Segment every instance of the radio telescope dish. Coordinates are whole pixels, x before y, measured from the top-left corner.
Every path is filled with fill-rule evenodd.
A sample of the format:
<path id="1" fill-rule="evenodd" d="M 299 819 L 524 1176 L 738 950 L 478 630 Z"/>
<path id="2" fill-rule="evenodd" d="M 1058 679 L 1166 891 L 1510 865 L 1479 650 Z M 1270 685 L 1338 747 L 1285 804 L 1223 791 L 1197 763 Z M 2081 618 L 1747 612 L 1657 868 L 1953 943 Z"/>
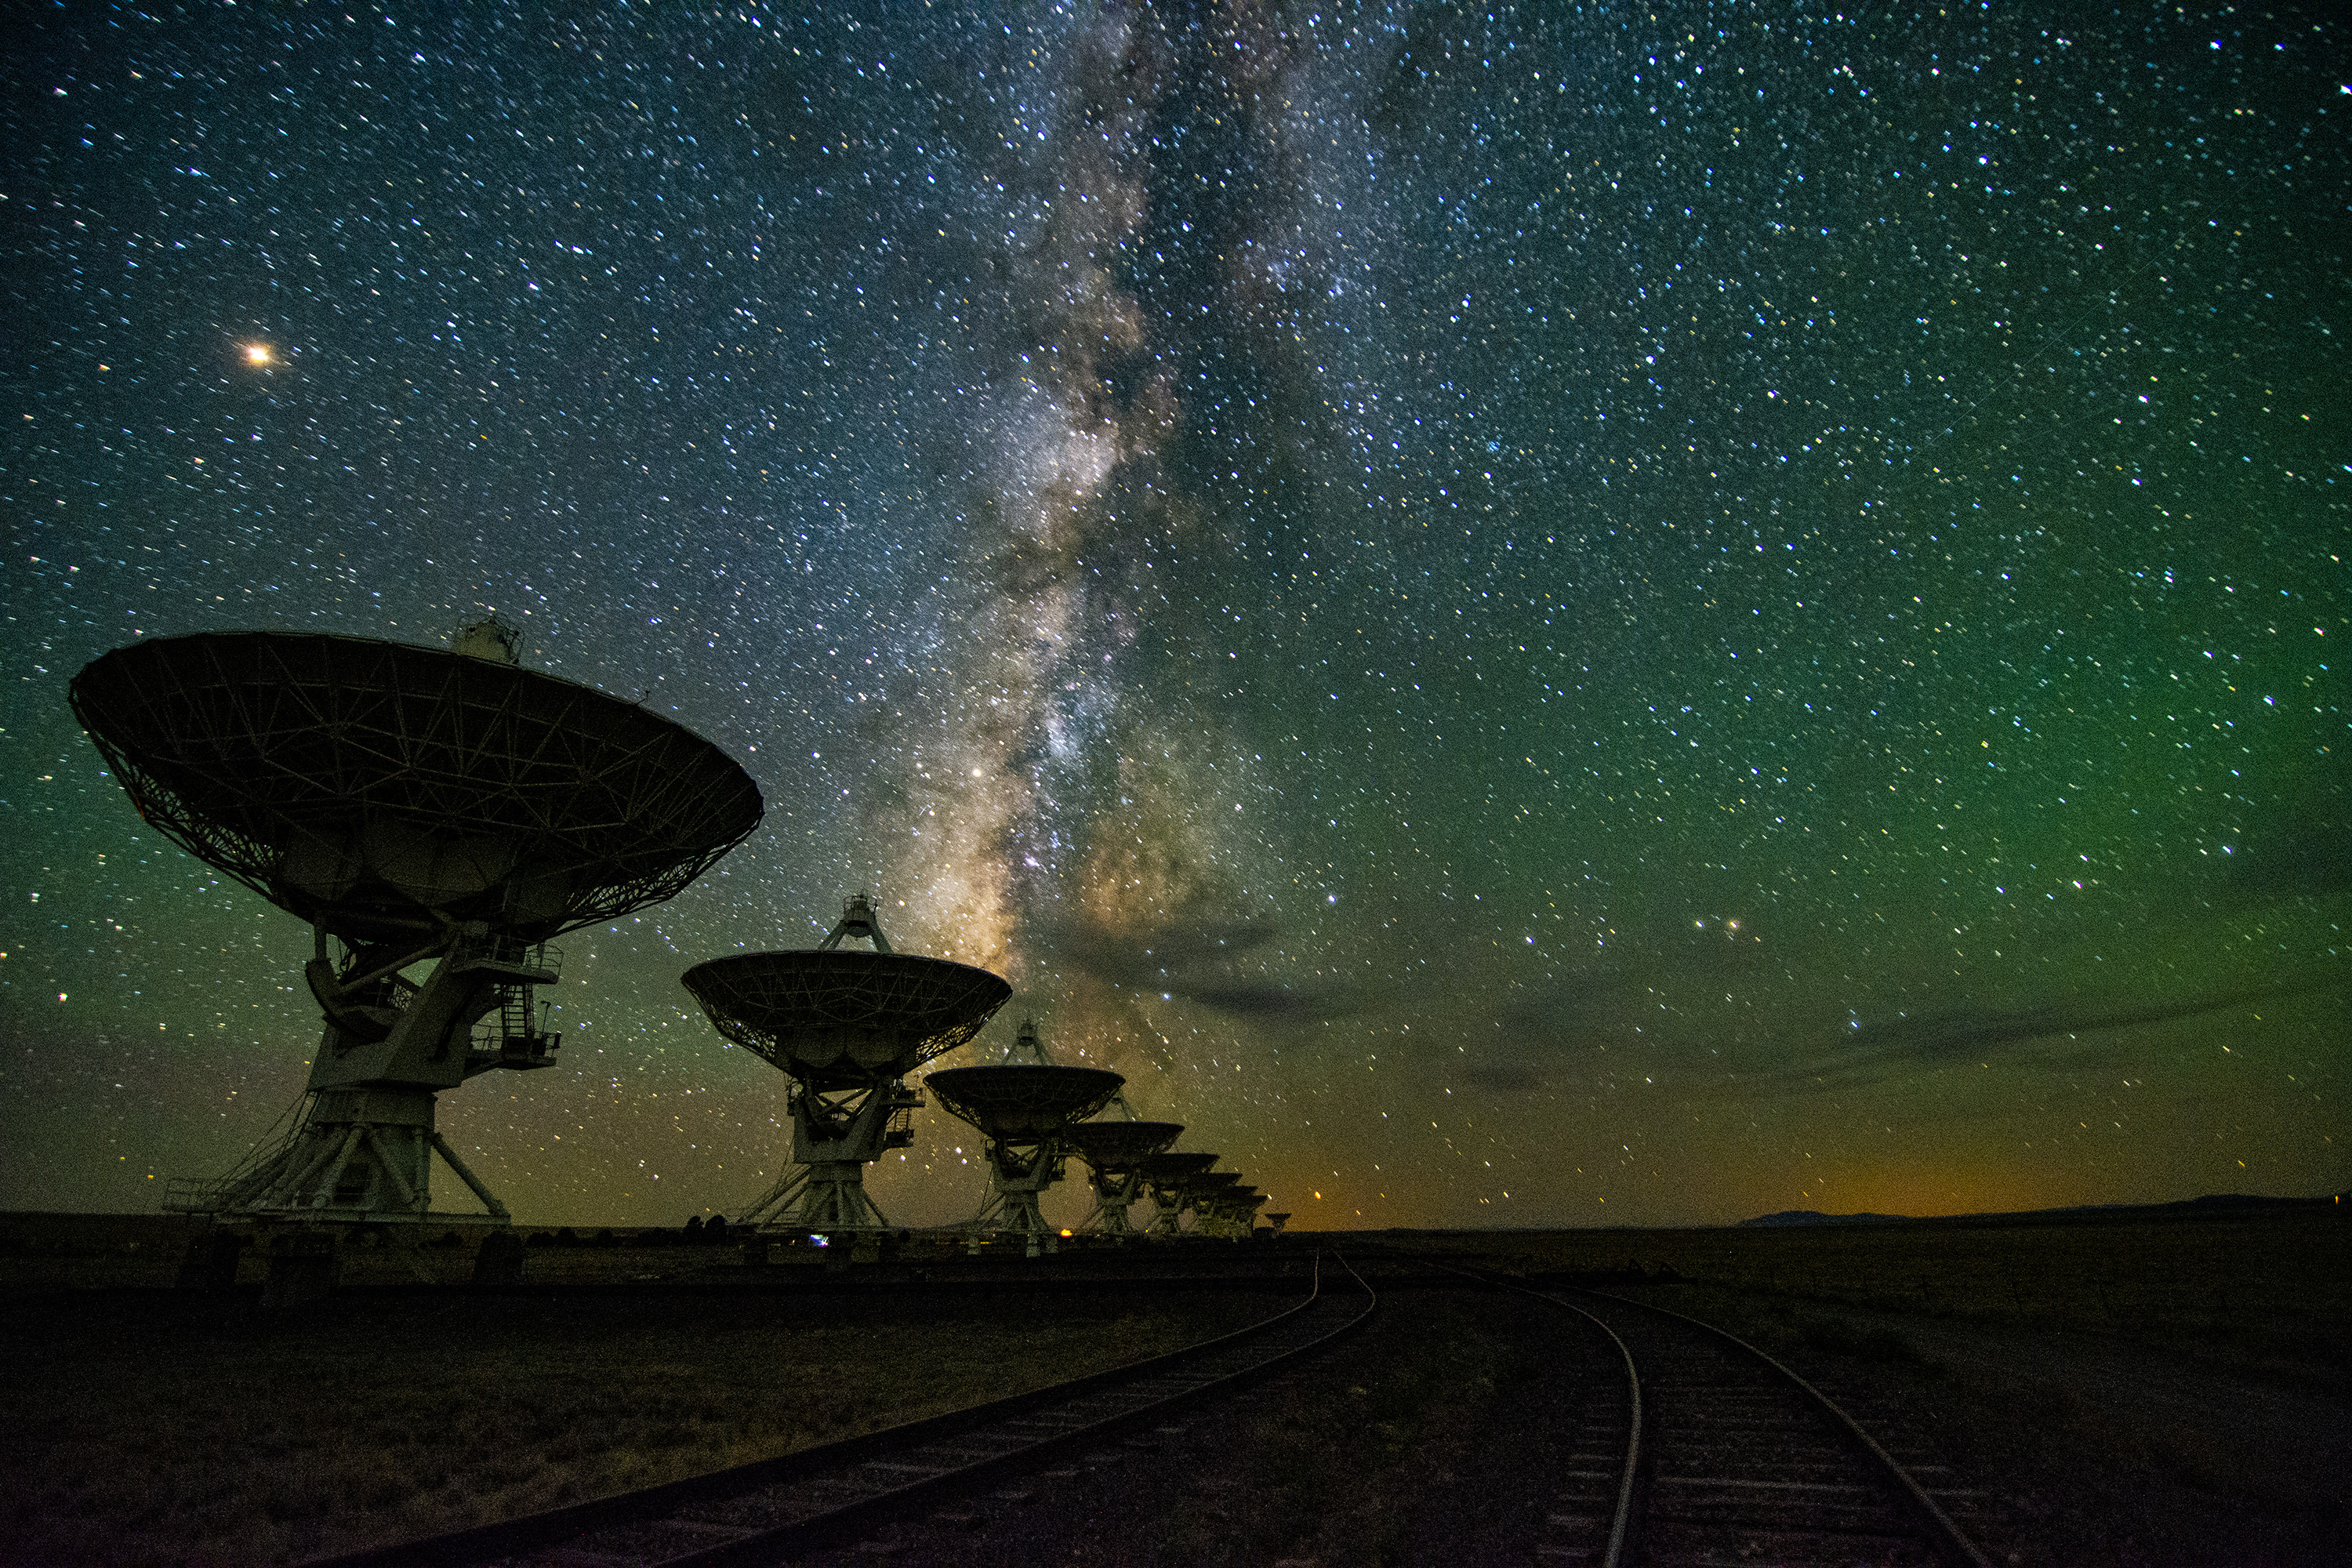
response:
<path id="1" fill-rule="evenodd" d="M 1221 1237 L 1245 1237 L 1249 1232 L 1249 1217 L 1265 1205 L 1265 1194 L 1244 1184 L 1219 1192 L 1211 1192 L 1203 1213 L 1209 1222 L 1209 1231 Z"/>
<path id="2" fill-rule="evenodd" d="M 1038 1202 L 1041 1192 L 1060 1178 L 1070 1146 L 1062 1136 L 1067 1127 L 1106 1107 L 1124 1086 L 1124 1076 L 1106 1069 L 1055 1066 L 1048 1061 L 1034 1024 L 1024 1022 L 1008 1056 L 1025 1058 L 991 1065 L 934 1070 L 924 1080 L 946 1110 L 977 1128 L 984 1136 L 983 1153 L 991 1170 L 991 1195 L 967 1228 L 975 1251 L 984 1229 L 1001 1229 L 1023 1237 L 1028 1257 L 1056 1248 L 1056 1233 L 1045 1223 Z"/>
<path id="3" fill-rule="evenodd" d="M 1086 1161 L 1096 1204 L 1079 1230 L 1097 1230 L 1123 1240 L 1129 1234 L 1128 1212 L 1144 1190 L 1143 1163 L 1181 1135 L 1182 1124 L 1139 1121 L 1092 1121 L 1075 1123 L 1066 1129 L 1062 1137 Z"/>
<path id="4" fill-rule="evenodd" d="M 74 711 L 151 826 L 303 921 L 349 942 L 404 942 L 476 920 L 517 941 L 537 942 L 672 898 L 752 830 L 763 813 L 758 788 L 733 759 L 677 723 L 593 689 L 489 658 L 341 636 L 245 631 L 154 639 L 111 651 L 84 668 L 68 688 Z"/>
<path id="5" fill-rule="evenodd" d="M 1155 1154 L 1143 1161 L 1140 1170 L 1146 1191 L 1155 1206 L 1150 1235 L 1172 1237 L 1181 1234 L 1181 1215 L 1192 1201 L 1186 1184 L 1190 1178 L 1206 1171 L 1220 1157 L 1213 1152 L 1178 1152 Z"/>
<path id="6" fill-rule="evenodd" d="M 763 812 L 758 788 L 739 764 L 685 728 L 613 696 L 512 663 L 513 632 L 494 621 L 461 633 L 459 652 L 324 634 L 242 631 L 153 639 L 101 655 L 69 682 L 71 708 L 146 821 L 161 834 L 313 927 L 315 953 L 303 973 L 327 1023 L 294 1131 L 220 1182 L 173 1184 L 167 1209 L 332 1220 L 426 1218 L 430 1156 L 436 1152 L 500 1221 L 509 1213 L 434 1130 L 435 1095 L 483 1070 L 550 1066 L 558 1047 L 534 988 L 556 982 L 560 957 L 547 938 L 670 899 L 753 830 Z M 432 963 L 421 984 L 403 972 Z"/>
<path id="7" fill-rule="evenodd" d="M 1066 1141 L 1092 1166 L 1100 1170 L 1139 1170 L 1146 1159 L 1158 1153 L 1183 1131 L 1181 1123 L 1139 1121 L 1087 1121 L 1071 1124 L 1065 1131 Z"/>
<path id="8" fill-rule="evenodd" d="M 1012 994 L 1008 983 L 989 972 L 950 961 L 895 952 L 879 928 L 868 897 L 858 893 L 846 901 L 841 920 L 816 950 L 744 953 L 708 961 L 687 970 L 681 980 L 723 1037 L 772 1063 L 794 1081 L 788 1099 L 794 1127 L 793 1169 L 735 1223 L 821 1233 L 887 1229 L 889 1222 L 863 1189 L 863 1168 L 887 1149 L 912 1142 L 911 1116 L 921 1097 L 900 1081 L 906 1072 L 973 1038 Z M 839 947 L 851 935 L 869 941 L 871 952 Z"/>
<path id="9" fill-rule="evenodd" d="M 1123 1076 L 1102 1068 L 1005 1064 L 942 1069 L 929 1074 L 925 1081 L 945 1109 L 992 1138 L 1031 1143 L 1054 1139 L 1076 1121 L 1097 1111 L 1124 1083 Z"/>
<path id="10" fill-rule="evenodd" d="M 1185 1179 L 1181 1185 L 1187 1204 L 1194 1213 L 1193 1235 L 1203 1237 L 1230 1237 L 1231 1231 L 1230 1210 L 1234 1193 L 1244 1190 L 1242 1174 L 1234 1171 L 1202 1173 Z"/>
<path id="11" fill-rule="evenodd" d="M 801 1081 L 851 1087 L 881 1076 L 896 1078 L 971 1040 L 1012 993 L 1008 984 L 987 971 L 945 960 L 888 952 L 821 950 L 747 953 L 710 960 L 688 969 L 682 979 L 724 1037 L 769 1061 Z"/>
<path id="12" fill-rule="evenodd" d="M 1157 1183 L 1172 1183 L 1207 1171 L 1220 1156 L 1213 1153 L 1188 1152 L 1175 1152 L 1156 1154 L 1143 1162 L 1143 1169 L 1148 1180 Z"/>
<path id="13" fill-rule="evenodd" d="M 1254 1226 L 1254 1216 L 1256 1210 L 1269 1201 L 1267 1195 L 1250 1186 L 1240 1186 L 1209 1195 L 1202 1210 L 1202 1228 L 1209 1234 L 1230 1239 L 1245 1239 Z"/>

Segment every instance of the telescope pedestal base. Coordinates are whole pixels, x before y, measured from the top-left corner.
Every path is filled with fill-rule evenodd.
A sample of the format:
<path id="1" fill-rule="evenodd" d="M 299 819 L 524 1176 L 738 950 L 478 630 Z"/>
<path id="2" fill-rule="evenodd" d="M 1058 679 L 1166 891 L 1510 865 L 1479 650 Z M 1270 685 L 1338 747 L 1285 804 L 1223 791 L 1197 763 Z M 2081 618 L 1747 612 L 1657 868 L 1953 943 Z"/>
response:
<path id="1" fill-rule="evenodd" d="M 738 1218 L 734 1224 L 819 1234 L 886 1231 L 894 1227 L 863 1189 L 864 1168 L 893 1145 L 889 1132 L 892 1119 L 915 1099 L 896 1080 L 878 1080 L 847 1089 L 796 1085 L 791 1102 L 793 1122 L 793 1165 L 781 1182 Z"/>
<path id="2" fill-rule="evenodd" d="M 982 1234 L 990 1231 L 1024 1237 L 1025 1256 L 1032 1258 L 1058 1251 L 1059 1234 L 1045 1221 L 1040 1204 L 1040 1193 L 1060 1177 L 1057 1159 L 1045 1152 L 1026 1156 L 992 1143 L 985 1151 L 992 1172 L 992 1197 L 969 1226 L 968 1249 L 977 1256 Z"/>
<path id="3" fill-rule="evenodd" d="M 511 1218 L 506 1207 L 459 1159 L 434 1127 L 436 1089 L 414 1085 L 372 1084 L 317 1089 L 294 1133 L 245 1171 L 220 1182 L 174 1183 L 166 1198 L 166 1210 L 303 1222 L 362 1223 L 430 1220 L 429 1172 L 436 1153 L 500 1222 Z"/>
<path id="4" fill-rule="evenodd" d="M 736 1220 L 733 1225 L 821 1234 L 887 1231 L 895 1227 L 863 1189 L 864 1161 L 815 1162 L 795 1167 L 780 1184 Z"/>
<path id="5" fill-rule="evenodd" d="M 1142 1184 L 1139 1173 L 1132 1172 L 1090 1173 L 1090 1185 L 1096 1199 L 1095 1206 L 1077 1230 L 1109 1237 L 1124 1243 L 1136 1232 L 1130 1227 L 1129 1211 Z"/>

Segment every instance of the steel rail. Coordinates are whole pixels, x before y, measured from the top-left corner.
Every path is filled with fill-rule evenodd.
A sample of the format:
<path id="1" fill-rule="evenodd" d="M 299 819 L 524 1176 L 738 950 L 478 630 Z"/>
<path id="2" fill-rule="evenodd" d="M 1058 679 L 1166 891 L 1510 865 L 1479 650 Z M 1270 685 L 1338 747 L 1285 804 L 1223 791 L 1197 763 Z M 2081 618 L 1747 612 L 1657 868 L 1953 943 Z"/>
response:
<path id="1" fill-rule="evenodd" d="M 899 1518 L 912 1502 L 1036 1467 L 1071 1448 L 1089 1446 L 1203 1398 L 1230 1394 L 1360 1329 L 1378 1308 L 1377 1297 L 1360 1274 L 1335 1253 L 1333 1258 L 1363 1292 L 1363 1308 L 1351 1313 L 1324 1291 L 1320 1254 L 1307 1298 L 1255 1324 L 1133 1363 L 956 1411 L 727 1469 L 473 1528 L 311 1561 L 302 1568 L 485 1568 L 490 1564 L 527 1565 L 554 1552 L 566 1563 L 627 1563 L 652 1568 L 712 1568 L 761 1562 L 845 1541 L 883 1516 Z M 674 1535 L 700 1534 L 703 1543 L 671 1552 L 659 1539 L 666 1525 Z M 740 1515 L 768 1512 L 767 1521 L 745 1525 L 711 1516 L 731 1507 Z M 792 1490 L 808 1506 L 793 1510 Z"/>
<path id="2" fill-rule="evenodd" d="M 1583 1317 L 1605 1336 L 1617 1352 L 1626 1378 L 1630 1411 L 1628 1435 L 1622 1461 L 1610 1531 L 1600 1568 L 1622 1568 L 1643 1455 L 1643 1423 L 1641 1376 L 1629 1349 L 1608 1323 L 1590 1311 L 1528 1286 L 1441 1263 L 1440 1268 L 1485 1286 L 1516 1291 Z"/>
<path id="3" fill-rule="evenodd" d="M 1937 1555 L 1965 1568 L 1994 1568 L 1990 1559 L 1959 1528 L 1918 1481 L 1845 1411 L 1804 1378 L 1767 1352 L 1716 1325 L 1663 1307 L 1598 1290 L 1584 1290 L 1582 1294 L 1664 1316 L 1725 1342 L 1799 1390 L 1848 1442 L 1863 1452 L 1926 1525 L 1927 1546 Z M 1442 1264 L 1446 1270 L 1490 1286 L 1527 1295 L 1582 1317 L 1598 1328 L 1617 1350 L 1626 1373 L 1630 1409 L 1629 1429 L 1616 1506 L 1601 1568 L 1623 1568 L 1637 1499 L 1637 1479 L 1643 1458 L 1643 1424 L 1640 1373 L 1630 1350 L 1610 1323 L 1580 1306 L 1526 1285 Z"/>
<path id="4" fill-rule="evenodd" d="M 1598 1290 L 1584 1293 L 1666 1317 L 1720 1339 L 1768 1368 L 1805 1394 L 1840 1433 L 1868 1456 L 1927 1525 L 1928 1545 L 1937 1554 L 1966 1568 L 1995 1568 L 1990 1559 L 1971 1541 L 1919 1482 L 1844 1410 L 1814 1385 L 1769 1353 L 1716 1325 L 1670 1309 Z"/>

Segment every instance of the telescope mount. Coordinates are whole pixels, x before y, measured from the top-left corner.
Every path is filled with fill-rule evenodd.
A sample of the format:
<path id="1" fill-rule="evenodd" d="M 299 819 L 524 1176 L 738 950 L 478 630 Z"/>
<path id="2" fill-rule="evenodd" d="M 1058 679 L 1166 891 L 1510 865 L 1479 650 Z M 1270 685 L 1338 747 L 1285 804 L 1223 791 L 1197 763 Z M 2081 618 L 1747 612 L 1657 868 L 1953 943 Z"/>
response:
<path id="1" fill-rule="evenodd" d="M 436 1153 L 500 1223 L 509 1212 L 435 1128 L 436 1097 L 485 1070 L 547 1068 L 560 1047 L 535 989 L 557 982 L 560 956 L 549 938 L 671 898 L 751 831 L 763 812 L 757 786 L 733 760 L 679 725 L 620 699 L 514 663 L 512 630 L 494 619 L 461 633 L 455 651 L 340 636 L 268 631 L 152 638 L 100 656 L 69 682 L 75 714 L 150 827 L 312 927 L 314 953 L 302 973 L 324 1021 L 299 1115 L 285 1138 L 258 1148 L 224 1180 L 171 1182 L 166 1210 L 280 1221 L 373 1222 L 460 1218 L 430 1213 L 429 1164 Z"/>
<path id="2" fill-rule="evenodd" d="M 1061 1177 L 1071 1144 L 1066 1136 L 1070 1124 L 1099 1111 L 1124 1085 L 1123 1076 L 1106 1069 L 1053 1065 L 1047 1058 L 1033 1022 L 1024 1022 L 1003 1063 L 933 1071 L 925 1081 L 944 1109 L 980 1130 L 991 1178 L 990 1194 L 979 1214 L 965 1227 L 971 1249 L 977 1253 L 982 1235 L 993 1231 L 1022 1237 L 1027 1257 L 1057 1249 L 1058 1235 L 1043 1217 L 1039 1194 Z"/>
<path id="3" fill-rule="evenodd" d="M 924 1100 L 902 1080 L 909 1070 L 973 1037 L 1010 995 L 1010 985 L 986 971 L 944 960 L 896 953 L 878 924 L 869 897 L 860 892 L 845 901 L 841 918 L 816 950 L 745 953 L 709 961 L 688 970 L 682 979 L 723 1037 L 759 1055 L 791 1076 L 788 1106 L 793 1125 L 793 1165 L 778 1184 L 743 1212 L 735 1226 L 823 1236 L 889 1231 L 891 1223 L 863 1188 L 863 1169 L 887 1151 L 912 1143 L 911 1114 Z M 869 942 L 870 952 L 841 948 L 852 936 Z"/>

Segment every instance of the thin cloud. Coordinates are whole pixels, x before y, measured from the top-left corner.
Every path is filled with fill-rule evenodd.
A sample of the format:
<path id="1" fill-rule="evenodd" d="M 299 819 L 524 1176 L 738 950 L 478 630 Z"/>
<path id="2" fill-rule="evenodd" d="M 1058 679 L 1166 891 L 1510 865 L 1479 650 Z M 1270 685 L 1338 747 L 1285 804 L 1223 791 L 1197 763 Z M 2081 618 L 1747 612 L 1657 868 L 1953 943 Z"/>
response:
<path id="1" fill-rule="evenodd" d="M 1147 929 L 1110 931 L 1090 923 L 1069 924 L 1054 932 L 1053 946 L 1058 958 L 1099 981 L 1117 987 L 1159 993 L 1169 999 L 1190 1002 L 1231 1016 L 1273 1024 L 1295 1024 L 1353 1011 L 1353 998 L 1328 989 L 1301 987 L 1259 973 L 1236 971 L 1247 960 L 1251 971 L 1263 967 L 1255 956 L 1275 946 L 1279 933 L 1271 921 L 1238 916 L 1165 922 Z"/>
<path id="2" fill-rule="evenodd" d="M 2023 1007 L 2002 1008 L 1967 1005 L 1921 1016 L 1864 1024 L 1853 1030 L 1840 1047 L 1809 1063 L 1791 1064 L 1781 1076 L 1849 1083 L 1879 1079 L 1902 1071 L 1986 1058 L 2038 1041 L 2169 1023 L 2333 987 L 2341 982 L 2312 981 L 2302 984 L 2212 993 L 2135 1005 L 2077 997 Z"/>

